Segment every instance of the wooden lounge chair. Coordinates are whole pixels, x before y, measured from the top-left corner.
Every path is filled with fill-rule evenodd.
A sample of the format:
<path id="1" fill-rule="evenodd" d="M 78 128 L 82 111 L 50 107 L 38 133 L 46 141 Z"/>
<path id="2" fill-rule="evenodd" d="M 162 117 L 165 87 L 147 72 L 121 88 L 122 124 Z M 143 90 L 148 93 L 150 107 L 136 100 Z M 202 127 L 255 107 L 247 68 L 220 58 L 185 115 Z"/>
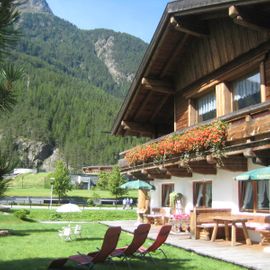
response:
<path id="1" fill-rule="evenodd" d="M 89 269 L 93 268 L 95 264 L 105 262 L 106 260 L 112 252 L 116 247 L 121 231 L 121 227 L 119 226 L 117 227 L 110 227 L 108 228 L 104 237 L 103 243 L 100 250 L 99 251 L 86 254 L 79 254 L 71 256 L 67 258 L 59 258 L 52 261 L 49 266 L 48 269 L 58 269 L 64 266 L 67 262 L 68 261 L 72 261 L 81 266 L 86 265 L 84 266 L 89 266 Z"/>
<path id="2" fill-rule="evenodd" d="M 120 257 L 127 262 L 129 268 L 130 268 L 130 264 L 128 259 L 135 254 L 136 251 L 142 246 L 146 239 L 150 229 L 151 225 L 149 224 L 141 224 L 135 229 L 134 234 L 134 236 L 132 241 L 128 246 L 120 248 L 115 249 L 111 254 L 111 257 Z"/>
<path id="3" fill-rule="evenodd" d="M 169 234 L 171 230 L 172 226 L 173 225 L 163 225 L 160 230 L 155 241 L 147 248 L 143 247 L 143 246 L 139 248 L 137 252 L 142 256 L 146 256 L 148 254 L 153 262 L 154 262 L 153 257 L 152 259 L 151 253 L 158 251 L 161 251 L 166 258 L 168 258 L 167 257 L 163 250 L 160 248 L 162 244 L 166 241 Z"/>

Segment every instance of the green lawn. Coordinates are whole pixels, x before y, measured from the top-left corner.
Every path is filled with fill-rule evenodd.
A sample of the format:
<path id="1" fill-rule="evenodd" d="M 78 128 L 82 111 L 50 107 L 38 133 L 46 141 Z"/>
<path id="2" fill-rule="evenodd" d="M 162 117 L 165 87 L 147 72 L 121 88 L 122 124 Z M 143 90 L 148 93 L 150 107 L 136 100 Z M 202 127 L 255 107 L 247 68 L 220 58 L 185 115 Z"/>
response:
<path id="1" fill-rule="evenodd" d="M 11 230 L 12 235 L 0 238 L 0 269 L 11 270 L 45 270 L 51 260 L 55 258 L 69 256 L 78 252 L 85 253 L 96 250 L 96 246 L 100 248 L 106 227 L 97 223 L 85 224 L 82 225 L 82 238 L 74 241 L 68 242 L 63 241 L 58 235 L 58 231 L 62 225 L 48 224 L 42 224 L 34 222 L 23 222 L 19 220 L 11 215 L 4 215 L 0 212 L 0 228 Z M 184 270 L 194 269 L 192 270 L 213 270 L 217 269 L 228 270 L 246 269 L 237 266 L 212 259 L 169 246 L 164 246 L 164 250 L 169 257 L 166 261 L 161 255 L 157 255 L 157 264 L 141 259 L 136 258 L 132 259 L 132 269 L 151 270 L 163 269 L 170 270 L 179 269 Z M 122 246 L 130 243 L 131 235 L 122 232 L 118 246 Z M 116 260 L 116 265 L 117 269 L 128 269 L 127 265 L 120 260 Z M 95 269 L 112 269 L 112 265 L 98 265 Z M 76 269 L 73 267 L 68 267 L 65 269 Z"/>
<path id="2" fill-rule="evenodd" d="M 49 173 L 40 173 L 34 174 L 30 173 L 26 174 L 20 175 L 11 180 L 9 184 L 9 188 L 5 194 L 7 196 L 20 196 L 49 197 L 51 193 L 50 188 L 48 177 Z M 68 197 L 77 197 L 88 198 L 93 197 L 94 193 L 98 194 L 100 198 L 111 198 L 113 197 L 109 191 L 93 190 L 83 190 L 75 189 L 67 193 Z M 126 196 L 131 197 L 137 197 L 138 192 L 134 190 L 128 192 Z"/>
<path id="3" fill-rule="evenodd" d="M 7 196 L 22 196 L 49 197 L 51 192 L 50 189 L 40 188 L 22 188 L 24 189 L 18 188 L 14 188 L 10 187 L 5 194 Z M 92 197 L 94 193 L 98 194 L 100 198 L 113 198 L 113 197 L 109 191 L 93 190 L 73 190 L 67 193 L 68 197 L 78 197 L 87 198 Z M 132 197 L 137 197 L 138 193 L 137 191 L 131 191 L 125 196 Z"/>
<path id="4" fill-rule="evenodd" d="M 116 210 L 106 210 L 102 209 L 96 210 L 83 210 L 82 212 L 74 213 L 58 213 L 57 214 L 55 210 L 41 209 L 30 209 L 30 213 L 28 216 L 30 219 L 42 221 L 47 220 L 71 221 L 89 221 L 112 220 L 136 220 L 137 216 L 136 211 L 134 210 L 126 210 L 122 211 Z"/>

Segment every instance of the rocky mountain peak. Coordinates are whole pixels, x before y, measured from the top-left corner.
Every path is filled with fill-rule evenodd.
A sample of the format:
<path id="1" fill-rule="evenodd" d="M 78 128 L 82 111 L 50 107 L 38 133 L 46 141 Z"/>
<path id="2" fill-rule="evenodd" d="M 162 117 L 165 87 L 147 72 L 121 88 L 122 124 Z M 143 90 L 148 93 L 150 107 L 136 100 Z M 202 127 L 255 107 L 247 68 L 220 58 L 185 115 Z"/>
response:
<path id="1" fill-rule="evenodd" d="M 103 38 L 99 38 L 95 44 L 95 50 L 98 57 L 98 58 L 102 60 L 108 69 L 114 80 L 118 85 L 122 83 L 121 82 L 125 80 L 129 82 L 131 82 L 134 76 L 134 74 L 130 73 L 126 74 L 120 71 L 118 67 L 117 62 L 114 58 L 113 53 L 114 48 L 115 44 L 114 43 L 115 39 L 114 36 L 109 36 L 107 39 Z"/>
<path id="2" fill-rule="evenodd" d="M 53 14 L 53 13 L 48 4 L 46 1 L 47 0 L 19 0 L 17 1 L 19 4 L 19 9 L 21 12 L 36 13 L 46 13 Z"/>

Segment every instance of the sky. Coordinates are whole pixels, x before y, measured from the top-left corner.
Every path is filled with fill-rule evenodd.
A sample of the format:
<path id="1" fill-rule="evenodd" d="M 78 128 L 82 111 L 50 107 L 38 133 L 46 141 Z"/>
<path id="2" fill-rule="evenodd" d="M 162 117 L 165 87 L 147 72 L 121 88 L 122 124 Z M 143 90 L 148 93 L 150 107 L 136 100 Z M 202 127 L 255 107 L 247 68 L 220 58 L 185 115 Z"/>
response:
<path id="1" fill-rule="evenodd" d="M 124 32 L 136 36 L 149 43 L 160 20 L 164 10 L 169 0 L 46 0 L 55 15 L 68 21 L 74 24 L 79 28 L 88 30 L 92 29 L 101 28 L 111 29 L 117 32 Z"/>

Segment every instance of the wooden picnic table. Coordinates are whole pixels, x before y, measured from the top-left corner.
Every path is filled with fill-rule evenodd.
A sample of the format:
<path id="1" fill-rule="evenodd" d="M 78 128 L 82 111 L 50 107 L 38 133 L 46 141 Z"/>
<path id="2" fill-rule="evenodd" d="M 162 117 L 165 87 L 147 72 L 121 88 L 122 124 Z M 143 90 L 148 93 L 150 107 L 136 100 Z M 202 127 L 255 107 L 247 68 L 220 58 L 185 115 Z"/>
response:
<path id="1" fill-rule="evenodd" d="M 251 241 L 248 235 L 247 229 L 246 226 L 246 222 L 250 219 L 245 218 L 241 218 L 232 216 L 222 216 L 218 217 L 214 217 L 213 219 L 215 223 L 211 239 L 212 242 L 216 240 L 216 238 L 219 224 L 220 225 L 225 225 L 225 238 L 227 242 L 229 239 L 229 225 L 231 225 L 231 244 L 233 247 L 236 243 L 236 225 L 237 223 L 241 223 L 242 226 L 239 228 L 242 228 L 244 234 L 245 240 L 247 245 L 251 245 Z"/>

